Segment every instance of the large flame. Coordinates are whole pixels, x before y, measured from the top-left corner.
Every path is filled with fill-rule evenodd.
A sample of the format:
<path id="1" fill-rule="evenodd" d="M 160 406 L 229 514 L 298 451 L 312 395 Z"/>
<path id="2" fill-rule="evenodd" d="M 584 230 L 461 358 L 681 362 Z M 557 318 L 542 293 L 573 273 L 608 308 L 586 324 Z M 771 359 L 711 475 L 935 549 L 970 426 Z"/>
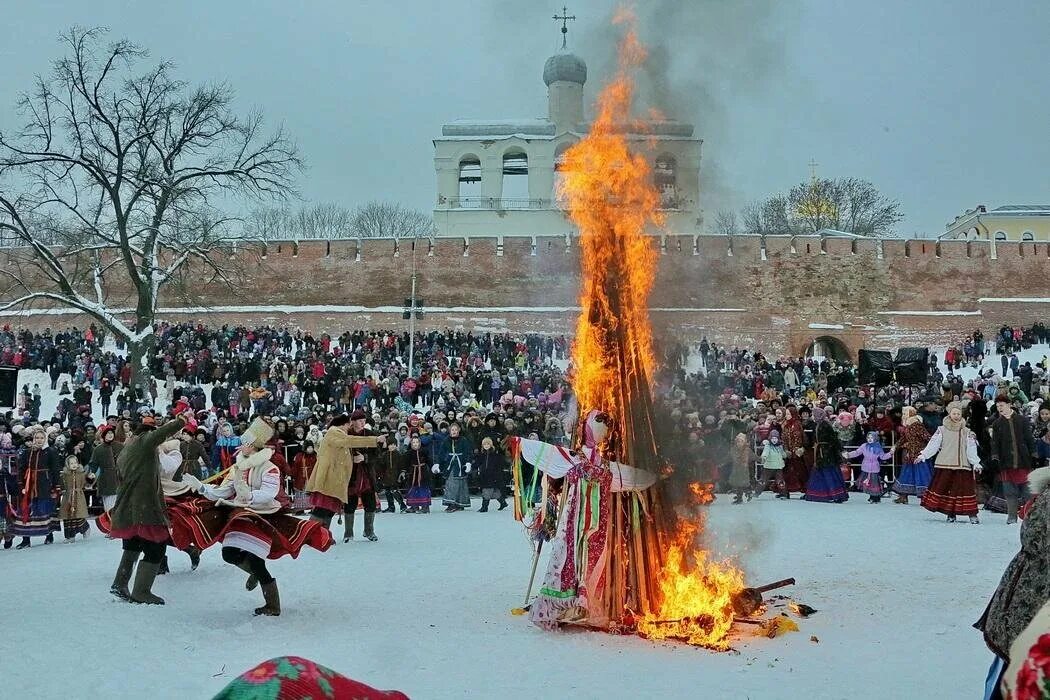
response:
<path id="1" fill-rule="evenodd" d="M 580 315 L 572 355 L 572 382 L 582 416 L 592 409 L 604 410 L 625 431 L 618 446 L 621 459 L 639 459 L 657 452 L 650 425 L 647 432 L 631 425 L 632 420 L 651 420 L 651 411 L 636 411 L 637 404 L 649 405 L 655 363 L 648 300 L 658 262 L 652 238 L 646 235 L 646 227 L 663 225 L 658 194 L 647 157 L 632 150 L 626 132 L 644 133 L 644 124 L 633 122 L 630 113 L 634 88 L 631 73 L 646 57 L 629 15 L 622 13 L 616 19 L 627 27 L 619 52 L 619 71 L 597 98 L 596 117 L 588 135 L 567 151 L 558 194 L 580 232 L 583 283 Z M 671 638 L 723 650 L 733 621 L 732 596 L 744 587 L 742 572 L 730 565 L 711 561 L 708 552 L 696 547 L 703 523 L 698 517 L 692 521 L 675 517 L 676 532 L 652 538 L 664 546 L 659 558 L 645 559 L 653 569 L 645 574 L 656 581 L 647 587 L 650 596 L 636 620 L 638 631 L 649 638 Z M 695 505 L 713 500 L 709 490 L 697 484 L 691 493 Z M 655 469 L 657 464 L 634 464 Z M 641 442 L 648 451 L 635 449 Z"/>
<path id="2" fill-rule="evenodd" d="M 601 408 L 617 422 L 625 417 L 619 391 L 609 390 L 622 384 L 621 370 L 626 374 L 640 374 L 646 381 L 653 376 L 654 360 L 647 302 L 655 274 L 656 256 L 652 241 L 644 235 L 647 224 L 662 224 L 663 218 L 658 210 L 659 196 L 652 179 L 651 168 L 645 157 L 630 150 L 623 130 L 631 124 L 630 111 L 634 87 L 629 73 L 645 59 L 645 51 L 632 28 L 628 30 L 620 48 L 619 70 L 614 80 L 603 89 L 597 101 L 597 113 L 588 135 L 565 152 L 564 175 L 559 182 L 559 196 L 580 233 L 583 286 L 581 304 L 583 311 L 579 319 L 572 353 L 573 367 L 572 383 L 583 415 L 591 408 Z M 606 337 L 610 323 L 619 325 L 634 352 L 622 358 Z M 604 293 L 610 270 L 619 270 L 620 298 L 630 301 L 625 307 Z"/>

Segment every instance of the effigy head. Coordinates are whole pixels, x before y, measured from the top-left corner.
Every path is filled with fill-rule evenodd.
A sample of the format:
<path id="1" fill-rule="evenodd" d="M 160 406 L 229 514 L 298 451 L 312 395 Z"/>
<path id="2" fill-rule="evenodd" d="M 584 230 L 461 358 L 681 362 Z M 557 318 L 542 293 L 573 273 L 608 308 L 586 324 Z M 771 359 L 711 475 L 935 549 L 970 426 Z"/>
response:
<path id="1" fill-rule="evenodd" d="M 590 447 L 595 447 L 603 443 L 608 438 L 610 417 L 606 414 L 596 409 L 592 409 L 588 413 L 584 423 L 584 445 Z"/>

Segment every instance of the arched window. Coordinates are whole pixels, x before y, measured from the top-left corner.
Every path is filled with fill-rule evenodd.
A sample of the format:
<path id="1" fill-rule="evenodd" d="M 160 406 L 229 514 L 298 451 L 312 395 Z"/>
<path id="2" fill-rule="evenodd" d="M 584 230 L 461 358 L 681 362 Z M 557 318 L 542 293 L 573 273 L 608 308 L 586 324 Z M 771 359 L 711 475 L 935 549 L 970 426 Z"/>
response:
<path id="1" fill-rule="evenodd" d="M 994 235 L 996 241 L 1007 241 L 1007 236 L 1006 232 L 999 230 L 1001 231 L 996 231 L 995 236 Z"/>
<path id="2" fill-rule="evenodd" d="M 1034 236 L 1033 232 L 1029 231 L 1025 231 L 1022 235 L 1022 242 L 1029 242 L 1034 241 Z"/>
<path id="3" fill-rule="evenodd" d="M 668 154 L 664 154 L 657 157 L 654 164 L 654 180 L 656 187 L 660 194 L 660 208 L 675 209 L 679 207 L 676 177 L 676 161 L 674 157 Z"/>
<path id="4" fill-rule="evenodd" d="M 502 181 L 502 196 L 504 208 L 527 208 L 529 201 L 528 170 L 528 157 L 521 149 L 509 151 L 503 155 Z"/>
<path id="5" fill-rule="evenodd" d="M 473 155 L 466 155 L 461 158 L 459 165 L 458 192 L 456 206 L 460 208 L 476 208 L 481 206 L 481 198 L 482 192 L 481 183 L 482 177 L 481 164 L 479 158 Z"/>
<path id="6" fill-rule="evenodd" d="M 558 207 L 562 207 L 563 197 L 559 194 L 563 182 L 565 178 L 566 160 L 565 155 L 571 144 L 563 144 L 556 149 L 554 160 L 554 173 L 552 193 L 552 199 Z"/>

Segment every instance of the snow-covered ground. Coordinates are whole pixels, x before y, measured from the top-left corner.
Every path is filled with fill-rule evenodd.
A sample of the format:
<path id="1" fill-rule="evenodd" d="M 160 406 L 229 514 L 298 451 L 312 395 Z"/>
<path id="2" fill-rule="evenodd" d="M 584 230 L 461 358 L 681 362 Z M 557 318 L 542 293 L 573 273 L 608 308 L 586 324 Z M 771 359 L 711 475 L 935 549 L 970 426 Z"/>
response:
<path id="1" fill-rule="evenodd" d="M 237 674 L 264 659 L 283 654 L 303 655 L 379 687 L 402 689 L 413 698 L 558 697 L 589 698 L 659 697 L 794 698 L 978 697 L 990 657 L 977 631 L 971 629 L 1018 544 L 1016 527 L 1005 526 L 1005 516 L 982 513 L 982 525 L 950 525 L 916 505 L 868 504 L 858 497 L 843 506 L 762 500 L 735 507 L 722 497 L 710 509 L 710 528 L 720 551 L 737 553 L 753 585 L 794 575 L 799 585 L 785 591 L 820 612 L 799 624 L 802 631 L 775 639 L 743 637 L 733 652 L 720 654 L 684 646 L 587 632 L 544 633 L 508 611 L 521 603 L 532 560 L 527 542 L 509 512 L 379 516 L 380 543 L 339 544 L 323 555 L 308 549 L 298 561 L 284 559 L 270 565 L 281 589 L 284 612 L 280 618 L 253 618 L 260 594 L 243 591 L 243 574 L 222 562 L 217 548 L 205 552 L 200 570 L 190 573 L 186 556 L 173 552 L 171 575 L 159 578 L 154 590 L 169 601 L 163 608 L 126 605 L 111 598 L 108 593 L 120 546 L 94 532 L 86 542 L 0 551 L 0 575 L 8 594 L 0 597 L 0 619 L 6 620 L 6 650 L 0 669 L 4 697 L 208 698 Z M 46 416 L 58 400 L 41 373 L 24 372 L 19 383 L 41 382 Z M 1021 359 L 1037 362 L 1049 349 L 1044 345 L 1023 353 Z M 999 370 L 997 356 L 986 364 Z"/>
<path id="2" fill-rule="evenodd" d="M 198 572 L 190 572 L 187 556 L 172 551 L 172 574 L 159 578 L 153 589 L 169 603 L 161 608 L 116 602 L 107 592 L 121 548 L 95 531 L 87 541 L 0 552 L 0 570 L 7 594 L 0 597 L 0 619 L 7 621 L 2 680 L 4 697 L 208 698 L 232 678 L 261 660 L 283 654 L 300 654 L 379 687 L 401 689 L 413 698 L 697 698 L 978 698 L 989 656 L 978 632 L 971 629 L 1017 546 L 1017 528 L 1005 526 L 1005 516 L 987 514 L 982 525 L 951 525 L 915 505 L 869 504 L 858 498 L 843 505 L 772 501 L 766 498 L 736 507 L 723 497 L 710 507 L 711 525 L 721 543 L 735 542 L 754 584 L 794 576 L 799 584 L 787 592 L 820 611 L 799 623 L 800 632 L 773 639 L 744 637 L 730 654 L 590 632 L 545 633 L 509 611 L 521 603 L 531 564 L 528 544 L 509 512 L 378 516 L 379 543 L 358 541 L 270 564 L 280 586 L 284 611 L 280 618 L 253 618 L 251 611 L 262 598 L 243 589 L 244 574 L 222 562 L 216 547 L 206 552 Z"/>

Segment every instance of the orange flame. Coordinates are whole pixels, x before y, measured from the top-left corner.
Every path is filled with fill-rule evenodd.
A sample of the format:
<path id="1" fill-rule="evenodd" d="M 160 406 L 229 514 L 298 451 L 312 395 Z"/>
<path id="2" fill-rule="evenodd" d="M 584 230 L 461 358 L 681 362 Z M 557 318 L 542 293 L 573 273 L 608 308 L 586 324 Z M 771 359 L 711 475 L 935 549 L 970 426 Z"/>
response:
<path id="1" fill-rule="evenodd" d="M 597 114 L 588 135 L 565 152 L 565 176 L 560 179 L 558 195 L 579 230 L 583 272 L 582 314 L 579 320 L 573 348 L 573 386 L 583 415 L 592 408 L 600 408 L 617 421 L 624 417 L 618 394 L 609 389 L 621 384 L 620 365 L 638 358 L 640 366 L 627 366 L 627 374 L 640 373 L 648 386 L 655 367 L 647 302 L 655 275 L 656 253 L 645 231 L 648 224 L 661 225 L 664 219 L 658 210 L 659 195 L 652 178 L 650 165 L 643 155 L 630 151 L 624 129 L 631 125 L 630 110 L 634 88 L 629 72 L 643 61 L 646 53 L 633 29 L 629 29 L 620 48 L 619 70 L 614 80 L 602 90 L 597 102 Z M 629 358 L 618 357 L 603 335 L 609 326 L 593 322 L 597 316 L 610 320 L 624 330 L 627 345 L 636 351 Z M 603 293 L 610 269 L 618 269 L 623 276 L 615 282 L 622 291 L 618 297 L 630 302 L 622 307 Z"/>
<path id="2" fill-rule="evenodd" d="M 627 25 L 619 53 L 619 69 L 614 79 L 600 93 L 590 133 L 566 152 L 558 193 L 580 235 L 583 285 L 580 316 L 572 352 L 573 365 L 572 382 L 582 416 L 594 408 L 608 413 L 616 424 L 628 417 L 633 386 L 651 390 L 655 366 L 648 303 L 657 265 L 656 249 L 645 228 L 664 224 L 658 208 L 660 199 L 646 156 L 632 150 L 626 133 L 644 133 L 645 125 L 632 120 L 630 113 L 634 89 L 631 73 L 647 55 L 633 28 L 633 18 L 621 11 L 615 21 Z M 727 636 L 733 623 L 732 596 L 744 587 L 742 572 L 730 565 L 711 561 L 708 552 L 697 548 L 697 537 L 702 529 L 702 520 L 691 522 L 679 519 L 678 529 L 667 538 L 670 544 L 664 555 L 664 567 L 647 575 L 657 577 L 658 598 L 650 607 L 651 613 L 636 620 L 638 631 L 647 637 L 677 639 L 717 649 L 728 648 Z M 693 495 L 697 504 L 713 501 L 710 486 L 694 484 Z"/>
<path id="3" fill-rule="evenodd" d="M 707 505 L 711 503 L 715 500 L 714 493 L 714 484 L 708 483 L 693 482 L 688 485 L 689 492 L 693 497 L 693 505 Z"/>
<path id="4" fill-rule="evenodd" d="M 729 649 L 728 637 L 734 621 L 733 597 L 745 587 L 743 573 L 729 563 L 712 561 L 708 552 L 696 548 L 695 542 L 703 523 L 682 520 L 667 554 L 666 562 L 659 578 L 661 601 L 655 612 L 640 619 L 637 626 L 639 633 L 648 638 L 681 640 L 691 644 L 721 650 Z"/>

